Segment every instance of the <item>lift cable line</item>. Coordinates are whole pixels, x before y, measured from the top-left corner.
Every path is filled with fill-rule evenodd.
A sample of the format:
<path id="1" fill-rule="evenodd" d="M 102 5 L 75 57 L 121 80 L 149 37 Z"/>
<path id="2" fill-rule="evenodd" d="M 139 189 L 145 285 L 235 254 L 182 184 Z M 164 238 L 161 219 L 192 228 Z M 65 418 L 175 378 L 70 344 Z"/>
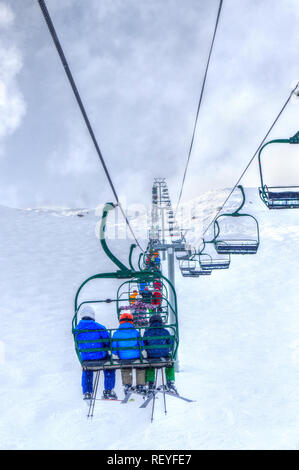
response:
<path id="1" fill-rule="evenodd" d="M 48 10 L 46 4 L 44 0 L 38 0 L 39 5 L 49 30 L 58 53 L 64 68 L 66 74 L 80 109 L 84 119 L 86 125 L 105 173 L 114 196 L 116 200 L 117 204 L 121 211 L 123 215 L 127 225 L 136 243 L 143 253 L 144 252 L 135 235 L 123 208 L 121 204 L 117 193 L 108 169 L 93 130 L 82 101 L 67 61 L 55 29 Z"/>
<path id="2" fill-rule="evenodd" d="M 299 81 L 294 88 L 293 88 L 284 104 L 273 122 L 270 127 L 265 136 L 259 145 L 255 152 L 251 158 L 243 171 L 232 189 L 213 219 L 209 224 L 205 230 L 204 229 L 203 236 L 204 236 L 208 230 L 215 221 L 223 208 L 230 198 L 236 188 L 239 184 L 243 177 L 254 160 L 260 149 L 266 140 L 272 130 L 279 119 L 283 112 L 286 108 L 293 94 L 295 94 L 299 86 Z"/>
<path id="3" fill-rule="evenodd" d="M 204 91 L 208 72 L 211 57 L 215 40 L 216 35 L 219 21 L 223 2 L 223 0 L 220 0 L 218 10 L 214 31 L 210 48 L 207 62 L 203 81 L 199 100 L 197 110 L 191 141 L 190 145 L 186 164 L 183 177 L 179 196 L 178 201 L 176 206 L 175 215 L 176 215 L 181 199 L 183 191 L 186 176 L 188 168 L 193 147 L 197 124 L 200 110 Z"/>

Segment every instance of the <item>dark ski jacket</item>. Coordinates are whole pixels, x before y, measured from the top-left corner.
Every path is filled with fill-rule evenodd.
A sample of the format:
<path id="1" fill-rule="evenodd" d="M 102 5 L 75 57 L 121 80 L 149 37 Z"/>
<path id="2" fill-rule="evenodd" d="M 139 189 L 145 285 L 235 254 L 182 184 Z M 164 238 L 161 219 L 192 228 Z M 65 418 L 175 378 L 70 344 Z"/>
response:
<path id="1" fill-rule="evenodd" d="M 141 294 L 143 302 L 146 303 L 151 303 L 152 299 L 152 292 L 148 290 L 143 290 Z"/>
<path id="2" fill-rule="evenodd" d="M 152 323 L 150 328 L 146 330 L 143 336 L 143 341 L 144 345 L 147 352 L 147 357 L 151 358 L 164 357 L 169 357 L 173 341 L 173 339 L 168 330 L 162 327 L 162 321 L 160 320 Z M 169 348 L 159 348 L 159 345 L 169 345 Z M 146 346 L 156 346 L 158 348 L 146 349 Z M 155 338 L 161 336 L 166 336 L 166 338 L 160 339 Z"/>

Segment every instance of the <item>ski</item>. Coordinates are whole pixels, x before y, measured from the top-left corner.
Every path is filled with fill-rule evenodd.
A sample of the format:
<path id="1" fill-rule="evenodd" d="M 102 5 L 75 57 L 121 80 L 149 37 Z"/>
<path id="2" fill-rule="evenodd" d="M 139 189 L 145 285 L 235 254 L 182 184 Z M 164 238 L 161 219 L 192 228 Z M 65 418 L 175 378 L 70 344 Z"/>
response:
<path id="1" fill-rule="evenodd" d="M 134 390 L 131 392 L 135 394 L 138 396 L 142 397 L 143 399 L 147 397 L 148 396 L 146 392 L 144 393 L 136 392 L 138 391 Z"/>
<path id="2" fill-rule="evenodd" d="M 121 400 L 121 404 L 125 404 L 129 401 L 131 396 L 133 393 L 133 391 L 129 391 L 131 392 L 128 392 L 125 396 L 123 400 Z"/>
<path id="3" fill-rule="evenodd" d="M 187 402 L 195 402 L 195 400 L 192 400 L 182 396 L 178 394 L 172 393 L 168 391 L 159 390 L 158 388 L 157 392 L 164 393 L 170 396 L 172 396 L 183 400 Z"/>
<path id="4" fill-rule="evenodd" d="M 131 389 L 128 394 L 126 394 L 124 399 L 120 401 L 122 402 L 121 403 L 125 404 L 126 403 L 129 401 L 134 401 L 134 400 L 132 397 L 130 400 L 131 395 L 134 394 L 135 394 L 144 398 L 146 395 L 143 394 L 136 391 L 137 390 Z"/>
<path id="5" fill-rule="evenodd" d="M 112 399 L 102 398 L 98 398 L 95 400 L 104 401 L 113 401 L 120 402 L 123 400 L 117 399 Z"/>
<path id="6" fill-rule="evenodd" d="M 158 392 L 157 389 L 155 392 L 151 392 L 147 399 L 144 402 L 139 408 L 143 408 L 147 407 L 147 406 Z"/>

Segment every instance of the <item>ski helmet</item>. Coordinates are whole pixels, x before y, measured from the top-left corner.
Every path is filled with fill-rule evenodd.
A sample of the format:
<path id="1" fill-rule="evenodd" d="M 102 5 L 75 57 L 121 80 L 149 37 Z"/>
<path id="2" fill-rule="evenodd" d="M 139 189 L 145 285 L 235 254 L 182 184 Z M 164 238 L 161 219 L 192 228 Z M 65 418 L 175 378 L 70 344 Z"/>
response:
<path id="1" fill-rule="evenodd" d="M 119 321 L 120 325 L 122 323 L 129 322 L 133 323 L 133 315 L 131 313 L 127 312 L 124 313 L 120 316 Z"/>
<path id="2" fill-rule="evenodd" d="M 81 319 L 86 318 L 84 317 L 89 318 L 93 320 L 95 320 L 95 312 L 92 306 L 85 304 L 80 310 L 80 315 Z"/>
<path id="3" fill-rule="evenodd" d="M 151 326 L 154 323 L 159 323 L 160 326 L 162 323 L 162 319 L 160 315 L 154 315 L 150 318 L 149 322 Z"/>

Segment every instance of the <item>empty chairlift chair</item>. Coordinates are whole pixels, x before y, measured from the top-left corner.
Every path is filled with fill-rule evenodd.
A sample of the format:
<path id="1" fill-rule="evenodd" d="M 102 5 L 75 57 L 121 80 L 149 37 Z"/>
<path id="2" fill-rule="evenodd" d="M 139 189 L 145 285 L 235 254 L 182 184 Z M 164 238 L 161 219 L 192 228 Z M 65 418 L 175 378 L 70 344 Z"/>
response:
<path id="1" fill-rule="evenodd" d="M 185 245 L 185 249 L 180 251 L 176 250 L 176 259 L 179 261 L 186 260 L 186 261 L 190 259 L 191 251 Z"/>
<path id="2" fill-rule="evenodd" d="M 276 186 L 268 187 L 264 182 L 263 172 L 262 167 L 261 158 L 261 154 L 264 148 L 270 144 L 277 143 L 299 144 L 299 131 L 294 136 L 288 139 L 280 139 L 272 140 L 264 144 L 261 148 L 258 155 L 260 176 L 261 182 L 261 186 L 259 189 L 259 193 L 262 200 L 269 209 L 292 209 L 299 208 L 299 186 Z M 285 158 L 283 164 L 285 167 Z"/>
<path id="3" fill-rule="evenodd" d="M 181 260 L 179 266 L 183 277 L 194 277 L 205 276 L 210 275 L 212 271 L 210 270 L 203 270 L 198 260 L 194 255 L 192 257 L 187 260 Z"/>
<path id="4" fill-rule="evenodd" d="M 245 193 L 243 188 L 240 184 L 238 187 L 240 189 L 243 199 L 241 204 L 238 209 L 231 213 L 220 214 L 215 220 L 214 225 L 214 238 L 213 243 L 218 254 L 256 254 L 260 243 L 259 230 L 258 222 L 255 217 L 249 214 L 239 212 L 245 204 Z"/>
<path id="5" fill-rule="evenodd" d="M 193 260 L 187 259 L 189 260 L 181 260 L 179 264 L 179 266 L 181 273 L 183 277 L 200 277 L 196 274 L 194 274 L 194 272 L 196 268 L 196 264 L 194 260 Z"/>
<path id="6" fill-rule="evenodd" d="M 212 274 L 212 270 L 207 268 L 208 269 L 203 269 L 199 259 L 196 259 L 194 256 L 195 264 L 196 262 L 195 268 L 192 272 L 194 275 L 199 276 L 208 276 Z"/>
<path id="7" fill-rule="evenodd" d="M 202 270 L 220 270 L 229 268 L 231 259 L 230 254 L 226 254 L 219 256 L 214 246 L 214 241 L 207 241 L 203 240 L 203 247 L 200 252 L 199 256 L 199 260 Z M 212 248 L 212 252 L 210 251 Z"/>
<path id="8" fill-rule="evenodd" d="M 179 267 L 182 273 L 189 272 L 195 270 L 196 266 L 196 261 L 188 258 L 187 260 L 181 260 L 179 264 Z"/>

